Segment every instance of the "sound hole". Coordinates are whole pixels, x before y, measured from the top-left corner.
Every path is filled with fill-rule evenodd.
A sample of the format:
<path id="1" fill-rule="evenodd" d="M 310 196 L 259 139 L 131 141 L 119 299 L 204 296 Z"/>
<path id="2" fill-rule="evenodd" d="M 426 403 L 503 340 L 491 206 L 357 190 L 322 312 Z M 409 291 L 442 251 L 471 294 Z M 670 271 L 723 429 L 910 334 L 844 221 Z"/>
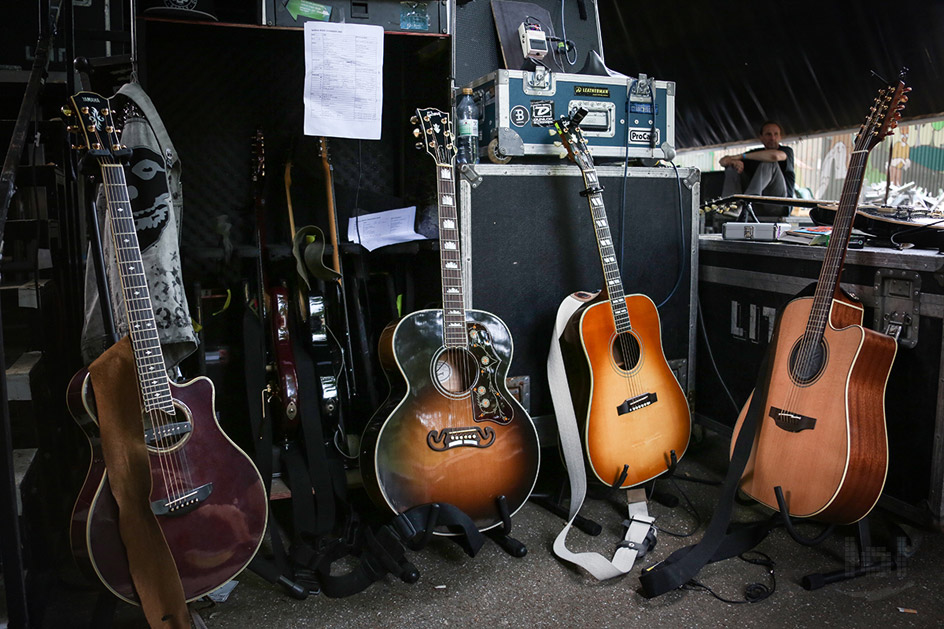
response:
<path id="1" fill-rule="evenodd" d="M 434 361 L 434 380 L 442 390 L 451 394 L 462 394 L 472 389 L 477 381 L 478 373 L 478 365 L 474 356 L 466 348 L 445 348 L 437 356 Z"/>
<path id="2" fill-rule="evenodd" d="M 614 339 L 612 347 L 612 355 L 614 362 L 618 368 L 628 371 L 632 370 L 638 365 L 641 355 L 640 345 L 638 340 L 632 332 L 624 332 L 618 334 Z"/>
<path id="3" fill-rule="evenodd" d="M 794 344 L 790 356 L 790 372 L 795 383 L 800 386 L 806 386 L 816 381 L 824 371 L 828 355 L 827 347 L 824 340 L 820 338 L 818 342 L 803 337 Z"/>
<path id="4" fill-rule="evenodd" d="M 145 432 L 145 442 L 148 448 L 160 451 L 170 450 L 175 448 L 188 437 L 192 430 L 192 419 L 188 410 L 179 404 L 175 404 L 175 414 L 172 415 L 160 410 L 149 411 L 142 414 L 143 424 Z"/>

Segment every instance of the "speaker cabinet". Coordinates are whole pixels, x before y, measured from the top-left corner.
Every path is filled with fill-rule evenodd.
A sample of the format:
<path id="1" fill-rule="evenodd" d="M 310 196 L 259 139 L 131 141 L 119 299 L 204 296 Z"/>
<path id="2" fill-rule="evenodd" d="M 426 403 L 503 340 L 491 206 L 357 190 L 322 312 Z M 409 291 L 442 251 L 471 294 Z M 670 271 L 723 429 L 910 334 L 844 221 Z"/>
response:
<path id="1" fill-rule="evenodd" d="M 585 188 L 579 168 L 569 163 L 551 166 L 479 164 L 475 168 L 482 180 L 475 188 L 465 177 L 460 181 L 462 244 L 465 265 L 468 306 L 497 314 L 510 327 L 514 340 L 514 354 L 509 376 L 529 376 L 531 416 L 551 415 L 553 408 L 546 376 L 546 365 L 556 312 L 564 297 L 576 291 L 598 291 L 603 285 L 603 270 L 588 202 L 579 193 Z M 664 352 L 690 400 L 693 393 L 694 342 L 697 251 L 698 170 L 692 169 L 603 167 L 596 168 L 604 189 L 604 201 L 618 259 L 625 292 L 647 294 L 659 307 Z"/>

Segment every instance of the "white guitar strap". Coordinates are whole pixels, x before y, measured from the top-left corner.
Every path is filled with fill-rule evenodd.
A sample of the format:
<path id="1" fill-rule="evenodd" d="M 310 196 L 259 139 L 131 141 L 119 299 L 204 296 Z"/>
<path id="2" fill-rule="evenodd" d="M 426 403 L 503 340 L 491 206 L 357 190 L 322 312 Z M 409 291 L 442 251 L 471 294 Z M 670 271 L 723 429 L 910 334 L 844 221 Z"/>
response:
<path id="1" fill-rule="evenodd" d="M 559 307 L 551 342 L 547 368 L 548 379 L 558 425 L 561 446 L 570 482 L 571 497 L 568 522 L 555 540 L 553 547 L 555 553 L 559 558 L 582 567 L 600 581 L 623 575 L 631 570 L 637 557 L 647 550 L 645 540 L 651 529 L 654 535 L 653 518 L 649 516 L 644 488 L 630 488 L 627 492 L 629 518 L 624 540 L 620 543 L 611 561 L 598 553 L 590 552 L 573 553 L 566 546 L 566 538 L 585 499 L 587 484 L 582 448 L 572 399 L 565 371 L 560 345 L 560 339 L 565 327 L 575 311 L 590 299 L 573 294 L 566 297 Z"/>

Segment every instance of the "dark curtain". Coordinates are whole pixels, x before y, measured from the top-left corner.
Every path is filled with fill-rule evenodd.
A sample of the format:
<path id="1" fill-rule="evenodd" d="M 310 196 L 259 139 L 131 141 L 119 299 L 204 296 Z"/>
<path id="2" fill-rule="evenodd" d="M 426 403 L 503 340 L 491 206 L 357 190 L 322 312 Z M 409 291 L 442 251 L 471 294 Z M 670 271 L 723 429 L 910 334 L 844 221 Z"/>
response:
<path id="1" fill-rule="evenodd" d="M 676 114 L 676 138 L 679 149 L 746 140 L 757 136 L 757 127 L 767 118 L 780 122 L 787 137 L 854 126 L 861 123 L 883 82 L 871 73 L 893 82 L 902 66 L 909 69 L 905 82 L 914 88 L 903 115 L 905 119 L 942 113 L 944 109 L 944 0 L 921 0 L 834 2 L 827 0 L 774 2 L 759 0 L 640 2 L 633 0 L 598 0 L 606 66 L 632 76 L 643 74 L 677 83 Z"/>

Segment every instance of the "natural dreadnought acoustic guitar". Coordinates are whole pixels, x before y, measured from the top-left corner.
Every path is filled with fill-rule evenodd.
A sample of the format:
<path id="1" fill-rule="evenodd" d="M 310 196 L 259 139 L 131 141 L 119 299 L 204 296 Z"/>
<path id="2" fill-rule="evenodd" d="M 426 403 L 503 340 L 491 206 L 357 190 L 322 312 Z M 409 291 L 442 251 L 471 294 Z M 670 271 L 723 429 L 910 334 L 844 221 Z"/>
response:
<path id="1" fill-rule="evenodd" d="M 760 393 L 755 389 L 736 422 L 732 450 L 754 396 L 764 395 L 753 448 L 741 480 L 741 490 L 759 502 L 778 511 L 777 489 L 781 490 L 788 515 L 844 524 L 854 522 L 867 515 L 879 498 L 885 483 L 888 457 L 884 407 L 884 391 L 897 348 L 894 338 L 862 327 L 864 308 L 841 290 L 839 280 L 857 207 L 862 180 L 870 151 L 897 126 L 909 90 L 901 81 L 881 91 L 856 137 L 831 236 L 813 297 L 798 297 L 787 304 L 778 319 L 769 353 L 769 377 Z"/>
<path id="2" fill-rule="evenodd" d="M 193 600 L 223 585 L 250 563 L 261 543 L 267 520 L 267 500 L 261 477 L 252 462 L 222 431 L 216 420 L 214 386 L 203 376 L 181 385 L 170 382 L 166 373 L 123 167 L 118 158 L 131 152 L 119 145 L 107 101 L 97 93 L 81 92 L 72 97 L 71 109 L 78 118 L 89 156 L 96 158 L 101 168 L 123 300 L 126 309 L 137 376 L 151 476 L 151 506 L 177 567 L 187 601 Z M 88 372 L 83 369 L 72 378 L 67 393 L 68 406 L 92 445 L 92 462 L 72 514 L 70 535 L 73 553 L 82 565 L 92 571 L 116 595 L 132 604 L 138 602 L 118 524 L 118 506 L 112 493 L 102 451 L 97 422 L 95 398 Z"/>
<path id="3" fill-rule="evenodd" d="M 680 459 L 688 447 L 691 429 L 690 413 L 686 398 L 664 355 L 661 339 L 661 325 L 657 309 L 650 298 L 641 294 L 624 295 L 622 280 L 603 201 L 602 188 L 579 124 L 586 112 L 580 109 L 571 117 L 563 117 L 554 124 L 570 157 L 580 168 L 586 188 L 581 194 L 588 199 L 606 286 L 600 300 L 588 303 L 575 312 L 564 331 L 562 350 L 565 354 L 576 414 L 580 421 L 587 464 L 600 482 L 625 488 L 645 482 L 667 471 L 675 458 Z"/>
<path id="4" fill-rule="evenodd" d="M 467 514 L 483 532 L 502 523 L 502 501 L 510 516 L 526 502 L 536 481 L 539 465 L 539 442 L 532 420 L 504 384 L 513 351 L 511 334 L 501 319 L 487 312 L 465 308 L 453 163 L 455 156 L 454 137 L 447 114 L 435 109 L 420 109 L 413 119 L 421 143 L 435 160 L 437 176 L 443 308 L 417 311 L 387 326 L 380 338 L 380 358 L 391 382 L 391 393 L 386 404 L 364 431 L 361 454 L 361 468 L 367 490 L 377 504 L 398 513 L 422 504 L 443 502 L 454 505 Z M 450 534 L 440 527 L 436 534 Z"/>

